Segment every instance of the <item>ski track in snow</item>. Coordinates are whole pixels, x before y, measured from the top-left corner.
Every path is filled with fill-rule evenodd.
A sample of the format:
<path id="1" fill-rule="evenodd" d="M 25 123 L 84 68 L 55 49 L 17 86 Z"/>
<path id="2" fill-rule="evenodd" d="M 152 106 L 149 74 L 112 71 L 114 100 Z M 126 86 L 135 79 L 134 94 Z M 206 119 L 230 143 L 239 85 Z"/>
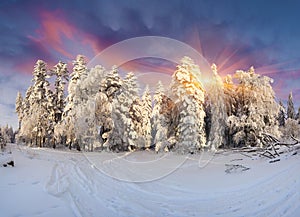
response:
<path id="1" fill-rule="evenodd" d="M 128 180 L 137 177 L 139 173 L 147 178 L 147 174 L 141 172 L 143 167 L 135 169 L 134 162 L 156 154 L 143 152 L 125 156 L 126 160 L 119 157 L 110 161 L 105 159 L 113 158 L 114 154 L 104 153 L 81 153 L 47 149 L 32 149 L 13 145 L 15 151 L 21 152 L 25 157 L 53 162 L 53 169 L 44 188 L 48 193 L 65 201 L 70 205 L 75 215 L 79 217 L 100 216 L 234 216 L 295 216 L 300 209 L 300 155 L 291 156 L 271 165 L 266 159 L 253 160 L 236 153 L 231 155 L 216 155 L 211 163 L 202 168 L 198 166 L 197 156 L 193 156 L 194 160 L 189 158 L 182 165 L 182 158 L 172 154 L 164 158 L 162 169 L 175 166 L 176 158 L 181 160 L 177 163 L 181 166 L 174 172 L 153 181 L 139 182 L 122 181 L 113 176 L 119 174 L 122 179 L 128 175 Z M 224 165 L 238 158 L 234 163 L 250 166 L 250 170 L 233 174 L 226 174 Z M 159 164 L 155 164 L 154 172 L 159 170 Z M 95 161 L 96 157 L 102 159 L 101 163 Z M 110 169 L 112 176 L 106 174 Z M 145 165 L 145 169 L 149 169 L 149 165 Z"/>

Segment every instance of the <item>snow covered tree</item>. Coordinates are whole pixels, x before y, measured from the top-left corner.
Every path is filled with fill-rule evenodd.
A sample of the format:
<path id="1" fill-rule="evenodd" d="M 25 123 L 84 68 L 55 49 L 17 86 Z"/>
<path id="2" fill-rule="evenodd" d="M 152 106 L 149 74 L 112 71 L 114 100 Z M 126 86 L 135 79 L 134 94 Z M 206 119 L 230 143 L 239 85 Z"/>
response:
<path id="1" fill-rule="evenodd" d="M 58 123 L 62 118 L 62 114 L 64 110 L 65 106 L 65 96 L 64 92 L 65 88 L 65 85 L 68 80 L 68 75 L 69 73 L 67 68 L 67 64 L 63 62 L 59 61 L 54 67 L 51 74 L 55 76 L 55 81 L 54 88 L 55 88 L 53 96 L 54 106 L 54 117 L 55 123 Z"/>
<path id="2" fill-rule="evenodd" d="M 66 100 L 67 102 L 67 104 L 64 111 L 64 115 L 68 115 L 69 111 L 71 111 L 75 105 L 79 104 L 80 102 L 75 101 L 76 90 L 78 85 L 79 81 L 85 78 L 87 74 L 87 70 L 86 63 L 84 57 L 85 56 L 79 55 L 75 58 L 77 59 L 73 61 L 73 71 L 70 75 L 70 80 L 68 86 L 68 95 Z"/>
<path id="3" fill-rule="evenodd" d="M 151 119 L 153 131 L 153 144 L 155 145 L 155 149 L 157 152 L 161 149 L 163 142 L 163 140 L 166 140 L 167 136 L 167 128 L 162 126 L 163 118 L 162 114 L 161 116 L 162 100 L 164 89 L 162 84 L 161 81 L 159 81 L 156 87 L 155 93 L 153 97 L 154 101 L 154 106 L 152 112 L 152 117 Z"/>
<path id="4" fill-rule="evenodd" d="M 144 147 L 146 148 L 150 148 L 152 136 L 151 116 L 152 110 L 152 98 L 148 86 L 146 86 L 145 91 L 142 97 L 142 127 L 141 137 L 143 138 L 144 142 Z"/>
<path id="5" fill-rule="evenodd" d="M 299 125 L 300 123 L 300 106 L 298 109 L 298 112 L 296 116 L 296 120 L 298 120 Z"/>
<path id="6" fill-rule="evenodd" d="M 7 124 L 6 126 L 2 126 L 0 131 L 1 131 L 2 138 L 5 144 L 14 142 L 14 133 L 13 128 L 8 126 Z"/>
<path id="7" fill-rule="evenodd" d="M 38 60 L 34 68 L 33 75 L 34 76 L 33 81 L 34 83 L 33 88 L 34 86 L 33 93 L 33 102 L 31 106 L 31 114 L 34 116 L 32 117 L 36 116 L 32 113 L 36 113 L 39 114 L 36 120 L 37 122 L 33 130 L 34 130 L 36 138 L 36 145 L 39 145 L 41 148 L 44 144 L 46 134 L 46 130 L 48 126 L 48 112 L 47 108 L 48 100 L 48 95 L 47 97 L 49 82 L 45 79 L 48 77 L 47 73 L 46 64 L 44 61 Z"/>
<path id="8" fill-rule="evenodd" d="M 178 152 L 185 153 L 194 153 L 202 147 L 206 147 L 206 138 L 205 133 L 204 120 L 205 114 L 203 106 L 204 100 L 204 90 L 200 81 L 198 77 L 201 74 L 198 66 L 194 64 L 193 60 L 188 57 L 184 57 L 181 61 L 181 64 L 177 66 L 177 70 L 175 72 L 172 77 L 171 88 L 170 88 L 173 94 L 174 101 L 178 112 L 175 120 L 177 121 L 177 128 L 175 128 L 177 141 L 176 148 Z"/>
<path id="9" fill-rule="evenodd" d="M 172 147 L 171 141 L 169 141 L 170 138 L 174 138 L 174 130 L 172 126 L 172 116 L 174 109 L 175 106 L 173 102 L 170 98 L 165 95 L 165 92 L 162 83 L 159 81 L 156 87 L 155 93 L 153 99 L 154 97 L 154 107 L 152 113 L 152 117 L 153 139 L 153 143 L 155 146 L 155 150 L 156 152 L 163 151 L 168 151 L 168 147 Z"/>
<path id="10" fill-rule="evenodd" d="M 26 116 L 30 115 L 29 114 L 30 105 L 32 104 L 33 96 L 32 91 L 33 93 L 33 86 L 30 86 L 27 90 L 25 96 L 25 98 L 23 100 L 22 107 L 23 107 L 22 109 L 23 113 L 23 117 Z"/>
<path id="11" fill-rule="evenodd" d="M 209 136 L 211 128 L 212 117 L 211 110 L 211 106 L 209 100 L 208 92 L 206 90 L 204 100 L 204 109 L 205 115 L 204 119 L 205 127 L 205 134 L 207 139 L 209 139 Z M 207 142 L 207 146 L 210 146 L 209 141 Z"/>
<path id="12" fill-rule="evenodd" d="M 31 138 L 29 135 L 31 135 L 31 133 L 33 126 L 34 123 L 30 122 L 28 122 L 30 106 L 32 101 L 32 96 L 33 86 L 30 86 L 27 90 L 20 109 L 21 110 L 21 114 L 20 115 L 22 119 L 22 122 L 19 129 L 17 136 L 17 141 L 18 143 L 22 143 L 24 142 L 27 144 L 32 143 Z M 23 126 L 21 126 L 25 124 L 30 125 L 26 127 Z"/>
<path id="13" fill-rule="evenodd" d="M 142 131 L 142 104 L 139 95 L 139 89 L 137 81 L 137 77 L 131 72 L 126 75 L 123 85 L 123 89 L 125 96 L 125 98 L 127 102 L 123 103 L 124 105 L 125 106 L 129 108 L 129 115 L 127 120 L 126 127 L 125 135 L 127 135 L 128 139 L 128 150 L 132 150 L 143 147 L 143 142 L 140 136 L 140 132 Z"/>
<path id="14" fill-rule="evenodd" d="M 93 151 L 94 147 L 94 144 L 96 136 L 97 130 L 96 132 L 95 121 L 95 104 L 94 100 L 88 100 L 84 105 L 80 106 L 76 109 L 75 130 L 75 136 L 76 138 L 80 143 L 81 150 L 86 150 Z"/>
<path id="15" fill-rule="evenodd" d="M 138 128 L 140 126 L 135 123 L 142 121 L 140 102 L 138 95 L 138 91 L 137 80 L 133 73 L 128 73 L 125 78 L 121 87 L 120 92 L 113 100 L 112 105 L 112 114 L 113 128 L 110 132 L 108 136 L 107 140 L 104 146 L 108 147 L 110 150 L 121 151 L 133 150 L 137 148 L 140 140 Z"/>
<path id="16" fill-rule="evenodd" d="M 128 146 L 129 150 L 133 150 L 145 148 L 145 146 L 146 138 L 142 137 L 143 131 L 143 107 L 142 102 L 139 97 L 135 98 L 135 99 L 130 107 L 129 112 L 129 119 L 131 124 L 127 125 L 128 129 L 127 128 L 127 133 L 129 136 L 129 140 L 131 144 Z"/>
<path id="17" fill-rule="evenodd" d="M 73 62 L 73 71 L 70 75 L 70 79 L 68 87 L 68 95 L 66 100 L 67 102 L 63 114 L 62 122 L 59 124 L 62 126 L 57 127 L 55 132 L 56 136 L 62 135 L 66 135 L 67 139 L 67 143 L 69 146 L 69 148 L 73 147 L 80 150 L 79 142 L 77 137 L 75 133 L 76 121 L 77 116 L 76 111 L 81 103 L 82 103 L 80 94 L 78 90 L 80 81 L 84 80 L 87 76 L 87 69 L 85 59 L 85 57 L 79 54 Z"/>
<path id="18" fill-rule="evenodd" d="M 283 138 L 288 140 L 292 138 L 290 137 L 300 138 L 300 126 L 296 120 L 289 118 L 288 118 L 285 123 L 285 126 L 280 128 L 281 131 L 283 135 Z"/>
<path id="19" fill-rule="evenodd" d="M 294 119 L 295 119 L 296 115 L 295 116 L 295 111 L 294 106 L 292 93 L 291 91 L 288 98 L 287 107 L 287 118 Z"/>
<path id="20" fill-rule="evenodd" d="M 54 148 L 55 148 L 58 141 L 62 141 L 62 139 L 56 135 L 55 134 L 55 129 L 58 124 L 62 119 L 62 115 L 65 108 L 65 96 L 64 92 L 65 88 L 65 85 L 68 80 L 68 73 L 67 64 L 62 62 L 63 61 L 59 61 L 53 68 L 50 72 L 50 76 L 54 76 L 55 81 L 54 84 L 54 93 L 52 90 L 48 90 L 47 94 L 48 98 L 48 104 L 49 118 L 48 116 L 49 125 L 47 129 L 46 128 L 47 134 L 46 138 L 47 136 L 46 142 Z"/>
<path id="21" fill-rule="evenodd" d="M 226 75 L 223 82 L 224 91 L 225 101 L 226 112 L 227 110 L 227 116 L 231 116 L 231 115 L 236 113 L 236 95 L 235 86 L 233 82 L 232 77 L 231 75 Z"/>
<path id="22" fill-rule="evenodd" d="M 211 116 L 211 122 L 209 137 L 208 142 L 208 146 L 213 150 L 214 150 L 221 146 L 226 144 L 225 131 L 226 124 L 227 118 L 227 113 L 225 105 L 225 99 L 223 82 L 217 71 L 217 67 L 214 63 L 212 66 L 212 71 L 213 73 L 211 82 L 208 91 L 207 90 L 208 96 L 208 103 L 210 108 Z"/>
<path id="23" fill-rule="evenodd" d="M 73 108 L 70 107 L 73 105 L 74 101 L 74 97 L 76 93 L 76 88 L 78 83 L 81 78 L 82 75 L 86 75 L 86 69 L 87 71 L 86 63 L 84 59 L 84 56 L 80 55 L 79 55 L 75 58 L 77 59 L 73 61 L 73 71 L 70 75 L 70 80 L 68 86 L 67 109 L 66 107 L 65 112 L 66 113 Z"/>
<path id="24" fill-rule="evenodd" d="M 104 67 L 97 65 L 97 66 L 89 70 L 86 79 L 82 80 L 82 82 L 80 82 L 80 89 L 83 90 L 84 94 L 85 94 L 85 98 L 94 98 L 95 95 L 99 92 L 101 88 L 101 84 L 102 80 L 106 77 L 107 73 L 107 72 Z"/>
<path id="25" fill-rule="evenodd" d="M 103 145 L 106 141 L 109 136 L 109 135 L 113 128 L 112 111 L 112 106 L 113 100 L 120 92 L 123 82 L 119 75 L 117 67 L 113 67 L 105 76 L 100 85 L 100 90 L 101 91 L 96 94 L 96 112 L 95 110 L 96 116 L 96 122 L 98 127 L 99 125 L 99 142 Z"/>
<path id="26" fill-rule="evenodd" d="M 112 120 L 111 116 L 112 112 L 112 106 L 106 94 L 100 91 L 100 92 L 96 94 L 95 99 L 95 121 L 97 125 L 98 137 L 98 139 L 100 147 L 98 148 L 102 148 L 105 141 L 106 141 L 108 132 L 111 131 L 112 127 Z"/>
<path id="27" fill-rule="evenodd" d="M 47 105 L 48 115 L 48 124 L 45 130 L 46 132 L 45 144 L 50 147 L 51 146 L 54 148 L 56 148 L 56 144 L 55 140 L 54 131 L 55 125 L 57 124 L 55 121 L 56 102 L 56 98 L 52 90 L 51 89 L 47 89 L 47 97 L 48 101 Z"/>
<path id="28" fill-rule="evenodd" d="M 88 71 L 88 73 L 86 77 L 78 83 L 76 91 L 81 103 L 77 108 L 75 127 L 76 137 L 81 138 L 82 142 L 83 142 L 82 147 L 86 146 L 85 147 L 90 150 L 94 150 L 94 144 L 96 141 L 98 147 L 98 140 L 97 142 L 98 135 L 98 126 L 101 126 L 101 123 L 96 122 L 100 119 L 96 118 L 96 112 L 97 104 L 96 100 L 98 100 L 97 95 L 101 90 L 101 82 L 105 77 L 107 73 L 103 66 L 96 66 Z M 86 125 L 82 124 L 86 122 Z"/>
<path id="29" fill-rule="evenodd" d="M 24 102 L 24 109 L 25 115 L 23 118 L 20 134 L 25 137 L 30 138 L 31 141 L 35 139 L 35 145 L 42 147 L 44 144 L 46 134 L 46 130 L 48 126 L 48 112 L 47 108 L 48 100 L 47 92 L 49 83 L 46 79 L 48 77 L 47 74 L 46 64 L 43 60 L 38 60 L 34 66 L 33 75 L 33 86 L 28 88 Z"/>
<path id="30" fill-rule="evenodd" d="M 116 66 L 113 66 L 111 70 L 106 74 L 105 79 L 103 79 L 101 83 L 100 90 L 101 92 L 106 94 L 108 98 L 109 101 L 112 101 L 114 97 L 118 94 L 123 83 L 122 79 L 121 79 Z"/>
<path id="31" fill-rule="evenodd" d="M 237 103 L 236 114 L 230 116 L 227 121 L 234 144 L 234 146 L 263 146 L 262 139 L 262 133 L 269 133 L 275 136 L 280 136 L 280 133 L 278 129 L 278 123 L 277 119 L 279 107 L 275 100 L 274 92 L 271 85 L 273 80 L 268 77 L 256 74 L 252 66 L 247 73 L 241 70 L 237 71 L 234 76 L 238 83 L 236 90 L 236 99 Z"/>
<path id="32" fill-rule="evenodd" d="M 87 65 L 85 56 L 81 55 L 77 55 L 76 59 L 73 62 L 73 71 L 71 75 L 72 79 L 72 83 L 76 84 L 78 80 L 84 80 L 87 75 L 88 69 L 87 70 Z"/>
<path id="33" fill-rule="evenodd" d="M 0 147 L 1 149 L 0 150 L 3 151 L 5 146 L 6 146 L 6 143 L 5 142 L 2 134 L 0 130 Z"/>
<path id="34" fill-rule="evenodd" d="M 16 100 L 15 108 L 18 118 L 18 129 L 22 128 L 21 127 L 21 124 L 23 116 L 23 98 L 20 92 L 18 92 Z"/>
<path id="35" fill-rule="evenodd" d="M 282 102 L 283 101 L 279 101 L 279 111 L 278 118 L 279 126 L 281 127 L 285 126 L 285 115 L 286 113 L 285 108 Z"/>
<path id="36" fill-rule="evenodd" d="M 224 100 L 227 117 L 229 117 L 233 115 L 236 115 L 237 102 L 236 101 L 236 87 L 234 83 L 231 75 L 226 75 L 223 80 Z M 226 145 L 227 147 L 233 144 L 232 137 L 231 135 L 234 134 L 230 131 L 233 130 L 227 126 L 227 123 L 225 129 Z"/>

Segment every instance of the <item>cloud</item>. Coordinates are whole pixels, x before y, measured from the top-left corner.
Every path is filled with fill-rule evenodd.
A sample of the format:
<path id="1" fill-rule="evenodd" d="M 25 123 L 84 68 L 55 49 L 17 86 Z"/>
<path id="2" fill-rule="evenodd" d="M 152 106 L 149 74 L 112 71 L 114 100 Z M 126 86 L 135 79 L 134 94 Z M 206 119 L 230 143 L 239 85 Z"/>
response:
<path id="1" fill-rule="evenodd" d="M 236 0 L 222 1 L 212 1 L 196 0 L 184 1 L 180 0 L 166 1 L 129 0 L 125 1 L 117 0 L 106 1 L 92 0 L 88 2 L 80 1 L 47 1 L 29 0 L 27 1 L 0 1 L 0 8 L 0 78 L 3 86 L 2 90 L 6 92 L 5 88 L 8 87 L 9 92 L 24 91 L 25 84 L 13 85 L 9 86 L 6 82 L 18 82 L 10 75 L 16 75 L 17 80 L 27 79 L 37 59 L 44 59 L 50 67 L 60 60 L 68 62 L 78 54 L 84 54 L 90 59 L 106 47 L 112 44 L 131 37 L 155 35 L 169 37 L 186 42 L 204 54 L 210 63 L 217 63 L 222 74 L 233 73 L 237 69 L 247 69 L 253 64 L 258 72 L 275 78 L 274 87 L 278 96 L 285 97 L 291 88 L 295 90 L 294 98 L 299 99 L 297 86 L 300 82 L 300 42 L 300 28 L 298 28 L 300 1 L 292 0 L 283 2 L 268 0 L 240 1 Z M 2 93 L 2 97 L 8 97 L 3 102 L 11 102 L 11 97 Z M 9 109 L 11 106 L 6 106 L 1 109 Z"/>
<path id="2" fill-rule="evenodd" d="M 98 53 L 101 49 L 97 39 L 93 36 L 80 30 L 66 20 L 63 14 L 60 10 L 52 11 L 54 12 L 44 11 L 40 12 L 41 20 L 41 26 L 34 32 L 36 33 L 27 37 L 36 44 L 42 47 L 56 57 L 60 56 L 63 59 L 69 60 L 74 59 L 76 55 L 80 53 L 89 57 L 92 57 Z"/>

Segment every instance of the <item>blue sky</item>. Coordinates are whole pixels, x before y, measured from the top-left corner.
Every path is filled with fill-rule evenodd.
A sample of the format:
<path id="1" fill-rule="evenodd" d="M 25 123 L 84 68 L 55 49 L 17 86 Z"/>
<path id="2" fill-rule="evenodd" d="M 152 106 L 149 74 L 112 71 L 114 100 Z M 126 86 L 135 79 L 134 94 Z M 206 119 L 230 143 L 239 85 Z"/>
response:
<path id="1" fill-rule="evenodd" d="M 222 75 L 234 73 L 238 69 L 247 69 L 253 65 L 259 73 L 270 76 L 275 79 L 274 87 L 277 98 L 285 99 L 291 90 L 294 94 L 295 104 L 299 105 L 300 99 L 300 30 L 299 25 L 300 15 L 299 11 L 300 1 L 281 1 L 271 0 L 261 1 L 257 0 L 249 1 L 204 1 L 154 0 L 150 1 L 134 0 L 84 1 L 78 0 L 70 1 L 62 0 L 58 1 L 26 0 L 1 0 L 0 6 L 0 125 L 7 123 L 16 126 L 16 116 L 14 112 L 14 104 L 17 91 L 24 93 L 30 83 L 33 66 L 38 59 L 44 59 L 50 67 L 61 60 L 69 63 L 78 54 L 82 54 L 90 59 L 107 47 L 122 40 L 140 36 L 161 36 L 173 38 L 189 44 L 203 54 L 209 63 L 216 63 Z"/>

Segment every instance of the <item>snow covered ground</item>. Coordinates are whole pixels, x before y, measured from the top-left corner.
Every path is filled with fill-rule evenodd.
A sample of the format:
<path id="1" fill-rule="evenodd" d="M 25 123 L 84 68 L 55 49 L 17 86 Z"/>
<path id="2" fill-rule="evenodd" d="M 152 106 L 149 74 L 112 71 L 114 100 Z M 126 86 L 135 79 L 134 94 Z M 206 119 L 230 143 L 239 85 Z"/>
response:
<path id="1" fill-rule="evenodd" d="M 300 216 L 300 154 L 293 155 L 289 153 L 280 156 L 280 161 L 272 163 L 267 158 L 255 157 L 250 158 L 237 152 L 204 153 L 190 156 L 182 156 L 174 154 L 155 154 L 147 151 L 121 154 L 105 153 L 81 153 L 68 151 L 47 149 L 33 149 L 15 145 L 10 145 L 15 163 L 15 167 L 0 167 L 0 215 L 8 217 L 35 216 L 47 217 L 58 216 L 197 216 Z"/>

